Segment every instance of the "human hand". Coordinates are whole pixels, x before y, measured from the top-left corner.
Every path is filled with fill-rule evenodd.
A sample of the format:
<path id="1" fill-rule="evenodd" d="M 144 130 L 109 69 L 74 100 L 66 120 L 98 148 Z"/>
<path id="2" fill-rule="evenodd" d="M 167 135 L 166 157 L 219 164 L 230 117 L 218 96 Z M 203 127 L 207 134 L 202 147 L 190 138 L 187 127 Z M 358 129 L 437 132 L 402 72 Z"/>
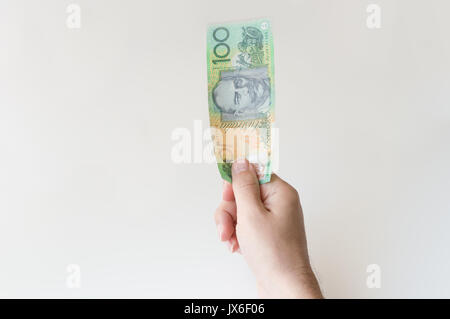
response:
<path id="1" fill-rule="evenodd" d="M 305 235 L 302 210 L 298 194 L 294 188 L 273 173 L 270 183 L 259 185 L 258 180 L 254 166 L 249 164 L 246 159 L 233 164 L 232 171 L 233 184 L 224 181 L 223 199 L 215 214 L 215 219 L 220 239 L 228 243 L 231 252 L 241 252 L 257 280 L 259 296 L 266 298 L 322 298 L 319 286 L 310 266 Z"/>

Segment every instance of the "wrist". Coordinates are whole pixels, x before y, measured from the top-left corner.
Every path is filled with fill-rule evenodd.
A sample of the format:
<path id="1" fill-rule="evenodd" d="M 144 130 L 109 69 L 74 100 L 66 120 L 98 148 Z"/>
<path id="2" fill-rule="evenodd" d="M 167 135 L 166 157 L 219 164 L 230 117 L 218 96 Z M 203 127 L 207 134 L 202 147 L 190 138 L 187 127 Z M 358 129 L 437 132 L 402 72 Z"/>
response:
<path id="1" fill-rule="evenodd" d="M 258 282 L 258 293 L 261 298 L 273 298 L 277 299 L 281 298 L 304 299 L 319 299 L 323 298 L 316 278 L 310 266 L 306 266 L 295 270 L 296 271 L 281 272 L 277 275 L 270 276 L 270 280 L 265 279 Z"/>

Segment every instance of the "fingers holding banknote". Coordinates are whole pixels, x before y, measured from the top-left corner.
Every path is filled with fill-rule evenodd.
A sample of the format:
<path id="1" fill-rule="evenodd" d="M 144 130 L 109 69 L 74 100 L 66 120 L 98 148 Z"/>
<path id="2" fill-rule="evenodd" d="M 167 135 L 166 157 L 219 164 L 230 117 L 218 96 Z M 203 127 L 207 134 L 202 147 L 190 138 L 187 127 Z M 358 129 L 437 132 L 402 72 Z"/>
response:
<path id="1" fill-rule="evenodd" d="M 228 242 L 232 252 L 239 249 L 257 279 L 260 296 L 275 298 L 291 297 L 295 298 L 300 297 L 313 298 L 321 296 L 319 287 L 310 266 L 307 249 L 302 210 L 298 194 L 294 188 L 273 173 L 270 183 L 259 185 L 255 168 L 245 160 L 234 163 L 232 169 L 233 184 L 224 184 L 223 199 L 216 213 L 216 220 L 221 240 Z"/>

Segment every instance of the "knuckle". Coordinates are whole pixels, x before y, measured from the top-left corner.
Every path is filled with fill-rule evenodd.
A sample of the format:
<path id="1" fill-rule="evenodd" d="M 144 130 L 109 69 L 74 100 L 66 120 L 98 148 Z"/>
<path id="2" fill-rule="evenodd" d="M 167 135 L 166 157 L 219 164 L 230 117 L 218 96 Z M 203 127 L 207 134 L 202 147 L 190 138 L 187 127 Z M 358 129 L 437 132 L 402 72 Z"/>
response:
<path id="1" fill-rule="evenodd" d="M 222 213 L 222 210 L 220 206 L 216 209 L 216 210 L 214 214 L 214 218 L 216 222 L 217 224 L 219 220 Z"/>
<path id="2" fill-rule="evenodd" d="M 252 189 L 254 189 L 256 185 L 257 184 L 253 181 L 250 180 L 242 182 L 237 185 L 236 185 L 238 190 L 240 191 L 244 191 Z"/>
<path id="3" fill-rule="evenodd" d="M 235 189 L 240 190 L 248 190 L 254 188 L 259 185 L 257 179 L 253 176 L 247 173 L 241 173 L 241 174 L 240 178 L 236 180 L 233 186 Z"/>
<path id="4" fill-rule="evenodd" d="M 282 192 L 291 200 L 295 201 L 299 201 L 300 198 L 299 195 L 298 191 L 294 187 L 287 183 L 283 183 L 283 184 L 281 187 Z"/>

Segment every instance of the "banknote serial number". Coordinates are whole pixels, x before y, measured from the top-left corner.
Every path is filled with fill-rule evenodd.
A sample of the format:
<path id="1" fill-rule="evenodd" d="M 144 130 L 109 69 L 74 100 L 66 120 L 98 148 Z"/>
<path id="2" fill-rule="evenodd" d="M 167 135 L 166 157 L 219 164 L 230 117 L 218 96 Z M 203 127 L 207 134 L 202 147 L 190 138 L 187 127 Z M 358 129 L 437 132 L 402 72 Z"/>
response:
<path id="1" fill-rule="evenodd" d="M 231 51 L 229 45 L 225 42 L 229 39 L 230 33 L 228 29 L 224 27 L 219 27 L 214 30 L 212 35 L 214 40 L 217 42 L 213 50 L 214 56 L 217 58 L 211 61 L 215 64 L 222 63 L 231 61 L 229 57 L 230 51 Z"/>
<path id="2" fill-rule="evenodd" d="M 228 304 L 227 307 L 216 305 L 196 305 L 192 302 L 191 305 L 186 305 L 184 312 L 186 314 L 201 314 L 208 315 L 211 317 L 215 317 L 219 314 L 229 316 L 245 314 L 249 315 L 252 314 L 264 314 L 264 304 Z"/>

